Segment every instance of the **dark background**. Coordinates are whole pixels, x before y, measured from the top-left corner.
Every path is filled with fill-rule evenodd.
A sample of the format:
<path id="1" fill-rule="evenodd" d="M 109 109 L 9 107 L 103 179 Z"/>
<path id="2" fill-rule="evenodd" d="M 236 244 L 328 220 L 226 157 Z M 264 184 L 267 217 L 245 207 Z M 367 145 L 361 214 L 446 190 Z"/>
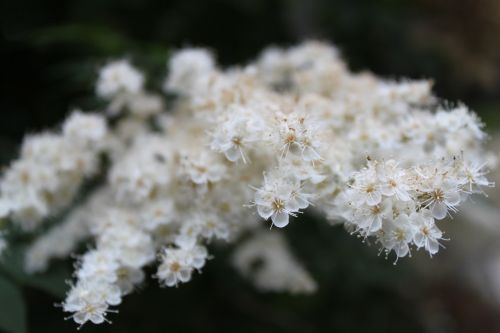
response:
<path id="1" fill-rule="evenodd" d="M 305 0 L 227 0 L 207 1 L 81 0 L 67 1 L 45 0 L 4 0 L 1 4 L 1 46 L 0 163 L 5 164 L 14 156 L 24 134 L 55 126 L 71 108 L 93 109 L 99 105 L 93 97 L 93 83 L 100 65 L 111 59 L 126 56 L 149 74 L 149 88 L 158 90 L 164 77 L 169 52 L 184 46 L 205 46 L 211 48 L 223 66 L 251 61 L 268 44 L 292 45 L 308 38 L 316 38 L 337 44 L 352 70 L 367 69 L 386 77 L 434 78 L 436 94 L 445 99 L 463 101 L 477 111 L 491 129 L 496 128 L 500 101 L 500 2 L 496 0 L 363 0 Z M 500 332 L 500 313 L 496 307 L 484 301 L 470 287 L 448 276 L 423 279 L 407 258 L 396 265 L 377 255 L 377 247 L 368 247 L 338 228 L 331 228 L 311 217 L 286 229 L 292 247 L 320 284 L 318 294 L 312 297 L 261 294 L 240 278 L 228 263 L 228 248 L 215 249 L 215 258 L 193 282 L 175 289 L 160 289 L 151 278 L 141 291 L 125 298 L 118 315 L 110 315 L 114 325 L 84 326 L 83 332 L 186 332 L 190 331 L 295 332 Z M 12 270 L 16 257 L 12 252 L 2 269 L 19 292 L 29 332 L 72 332 L 76 327 L 73 322 L 63 320 L 64 314 L 52 304 L 61 301 L 64 284 L 57 284 L 69 277 L 70 262 L 60 262 L 45 276 L 36 281 Z M 10 306 L 0 290 L 0 312 Z"/>

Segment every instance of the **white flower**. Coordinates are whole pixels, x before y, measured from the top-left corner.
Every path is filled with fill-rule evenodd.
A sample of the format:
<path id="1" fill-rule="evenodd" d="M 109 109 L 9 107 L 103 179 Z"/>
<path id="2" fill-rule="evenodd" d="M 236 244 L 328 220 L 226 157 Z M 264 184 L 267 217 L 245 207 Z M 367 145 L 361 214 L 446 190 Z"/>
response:
<path id="1" fill-rule="evenodd" d="M 371 206 L 375 206 L 381 202 L 382 198 L 381 186 L 380 186 L 376 172 L 374 169 L 367 169 L 362 172 L 357 174 L 355 177 L 355 181 L 352 187 L 354 190 L 349 192 L 353 195 L 352 196 L 354 201 L 359 204 L 363 204 L 365 203 Z"/>
<path id="2" fill-rule="evenodd" d="M 128 96 L 128 102 L 127 106 L 131 113 L 141 117 L 145 117 L 153 115 L 158 114 L 163 110 L 164 106 L 163 100 L 159 96 L 150 94 L 140 93 L 132 96 Z"/>
<path id="3" fill-rule="evenodd" d="M 141 212 L 141 218 L 146 229 L 149 230 L 154 230 L 160 226 L 172 223 L 175 216 L 174 211 L 174 205 L 172 201 L 167 199 L 159 200 L 147 202 L 144 206 Z"/>
<path id="4" fill-rule="evenodd" d="M 95 250 L 91 252 L 88 252 L 82 257 L 81 262 L 81 266 L 78 271 L 77 275 L 79 279 L 83 279 L 102 280 L 109 283 L 113 283 L 117 280 L 116 272 L 119 266 L 118 262 L 115 257 L 115 253 L 110 252 L 98 251 Z"/>
<path id="5" fill-rule="evenodd" d="M 407 177 L 405 171 L 399 168 L 394 160 L 390 160 L 383 164 L 380 171 L 378 176 L 382 184 L 380 188 L 381 193 L 386 196 L 396 196 L 398 200 L 405 201 L 411 200 L 409 193 L 410 187 L 407 183 Z"/>
<path id="6" fill-rule="evenodd" d="M 230 226 L 219 216 L 209 211 L 199 214 L 193 214 L 185 220 L 181 229 L 181 234 L 182 238 L 181 243 L 190 243 L 194 244 L 198 236 L 200 236 L 209 241 L 214 238 L 228 240 L 230 236 Z"/>
<path id="7" fill-rule="evenodd" d="M 73 315 L 69 318 L 73 318 L 76 323 L 82 325 L 89 321 L 95 324 L 99 324 L 108 321 L 106 317 L 109 312 L 115 312 L 107 307 L 111 304 L 106 301 L 111 300 L 111 303 L 117 303 L 117 292 L 112 285 L 100 284 L 89 282 L 82 282 L 72 288 L 63 304 L 64 311 L 69 312 L 73 312 Z"/>
<path id="8" fill-rule="evenodd" d="M 108 175 L 110 184 L 112 185 L 119 200 L 137 203 L 141 203 L 155 198 L 154 194 L 171 180 L 168 145 L 163 138 L 153 135 L 146 136 L 139 136 L 127 153 L 116 160 Z"/>
<path id="9" fill-rule="evenodd" d="M 430 186 L 423 188 L 425 199 L 423 200 L 423 204 L 430 209 L 434 218 L 438 220 L 444 219 L 447 215 L 449 210 L 456 211 L 456 206 L 461 202 L 460 190 L 455 182 L 447 180 L 442 181 L 440 180 L 434 180 Z"/>
<path id="10" fill-rule="evenodd" d="M 420 248 L 423 247 L 428 251 L 431 256 L 437 253 L 440 245 L 438 240 L 442 239 L 442 233 L 436 226 L 433 218 L 427 210 L 419 213 L 413 213 L 410 217 L 410 219 L 417 229 L 413 239 L 416 246 Z"/>
<path id="11" fill-rule="evenodd" d="M 214 132 L 211 147 L 216 151 L 223 152 L 229 161 L 234 162 L 240 159 L 245 163 L 249 162 L 245 151 L 252 142 L 255 141 L 253 132 L 256 129 L 249 128 L 250 126 L 251 118 L 245 117 L 244 111 L 237 110 L 231 110 L 230 118 L 222 123 L 222 125 Z"/>
<path id="12" fill-rule="evenodd" d="M 490 187 L 495 184 L 491 182 L 486 178 L 485 163 L 480 164 L 473 162 L 464 162 L 463 167 L 463 181 L 467 186 L 467 190 L 471 193 L 478 191 L 482 187 Z"/>
<path id="13" fill-rule="evenodd" d="M 139 269 L 123 266 L 119 267 L 116 272 L 117 277 L 116 284 L 120 289 L 121 293 L 124 295 L 131 293 L 136 285 L 141 283 L 144 279 L 145 275 L 143 271 Z"/>
<path id="14" fill-rule="evenodd" d="M 225 176 L 226 167 L 210 154 L 203 153 L 198 155 L 185 155 L 182 157 L 181 164 L 182 169 L 180 171 L 187 176 L 189 180 L 196 184 L 205 186 L 209 182 L 216 182 L 221 180 Z"/>
<path id="15" fill-rule="evenodd" d="M 393 221 L 388 223 L 387 231 L 384 231 L 384 235 L 382 241 L 384 246 L 389 250 L 393 250 L 398 258 L 407 256 L 411 248 L 409 246 L 413 239 L 416 231 L 414 226 L 411 224 L 409 216 L 405 214 L 401 214 Z"/>
<path id="16" fill-rule="evenodd" d="M 152 261 L 155 255 L 154 245 L 150 234 L 133 225 L 135 217 L 128 216 L 127 214 L 116 214 L 109 219 L 114 220 L 111 225 L 106 225 L 103 233 L 98 235 L 97 249 L 104 248 L 113 253 L 117 261 L 122 265 L 134 268 L 139 268 Z M 126 221 L 120 223 L 120 220 L 113 219 L 122 218 Z"/>
<path id="17" fill-rule="evenodd" d="M 106 98 L 111 98 L 121 93 L 138 93 L 142 88 L 144 80 L 143 74 L 136 69 L 126 60 L 119 60 L 108 64 L 100 70 L 96 88 L 96 91 L 99 96 Z"/>
<path id="18" fill-rule="evenodd" d="M 169 287 L 175 286 L 180 282 L 184 283 L 189 281 L 191 279 L 192 271 L 195 269 L 200 269 L 203 267 L 208 254 L 204 247 L 195 245 L 182 248 L 166 248 L 161 256 L 161 263 L 158 269 L 156 276 L 163 284 Z"/>
<path id="19" fill-rule="evenodd" d="M 469 111 L 466 106 L 460 105 L 454 109 L 447 111 L 443 110 L 439 111 L 436 115 L 436 120 L 438 124 L 441 128 L 451 132 L 455 132 L 462 131 L 463 134 L 469 134 L 478 139 L 483 139 L 485 135 L 481 128 L 484 126 L 480 121 L 477 116 L 477 115 Z"/>
<path id="20" fill-rule="evenodd" d="M 257 207 L 258 214 L 266 220 L 271 218 L 273 225 L 282 228 L 289 224 L 289 215 L 294 216 L 295 217 L 300 210 L 308 207 L 309 203 L 307 199 L 308 195 L 301 193 L 301 186 L 292 179 L 284 177 L 285 178 L 274 178 L 278 176 L 272 174 L 272 175 L 265 177 L 264 185 L 256 191 L 254 202 Z"/>
<path id="21" fill-rule="evenodd" d="M 76 304 L 68 303 L 66 305 L 67 311 L 76 312 L 71 316 L 77 324 L 84 325 L 88 320 L 94 324 L 100 324 L 107 321 L 106 316 L 108 309 L 108 305 L 104 302 L 95 302 L 89 303 L 83 302 L 77 305 Z"/>
<path id="22" fill-rule="evenodd" d="M 95 114 L 86 114 L 79 111 L 74 111 L 63 125 L 63 135 L 69 138 L 85 144 L 97 144 L 104 139 L 107 131 L 106 121 L 101 115 Z"/>
<path id="23" fill-rule="evenodd" d="M 373 206 L 366 205 L 358 209 L 356 218 L 357 222 L 357 227 L 365 231 L 364 234 L 370 234 L 379 231 L 382 227 L 382 222 L 385 220 L 391 220 L 393 212 L 392 209 L 392 203 L 389 199 L 385 199 L 385 200 L 378 204 Z"/>
<path id="24" fill-rule="evenodd" d="M 316 137 L 318 129 L 306 116 L 300 115 L 296 113 L 291 114 L 278 114 L 278 131 L 279 141 L 278 145 L 281 150 L 281 156 L 286 157 L 288 153 L 299 154 L 306 162 L 320 160 L 321 158 L 318 152 L 320 144 Z"/>
<path id="25" fill-rule="evenodd" d="M 195 245 L 190 247 L 181 248 L 185 253 L 185 259 L 187 264 L 189 265 L 193 268 L 199 270 L 204 266 L 208 256 L 208 252 L 204 246 Z"/>
<path id="26" fill-rule="evenodd" d="M 164 87 L 166 91 L 172 91 L 184 94 L 194 94 L 204 88 L 208 83 L 210 74 L 214 71 L 215 67 L 213 56 L 206 50 L 195 48 L 190 49 L 186 49 L 176 52 L 170 59 L 168 68 L 169 70 L 169 75 Z"/>
<path id="27" fill-rule="evenodd" d="M 175 253 L 171 252 L 163 260 L 159 267 L 156 275 L 160 282 L 166 286 L 170 287 L 177 286 L 179 282 L 183 283 L 188 282 L 191 278 L 192 268 L 182 262 L 183 258 L 179 256 Z"/>

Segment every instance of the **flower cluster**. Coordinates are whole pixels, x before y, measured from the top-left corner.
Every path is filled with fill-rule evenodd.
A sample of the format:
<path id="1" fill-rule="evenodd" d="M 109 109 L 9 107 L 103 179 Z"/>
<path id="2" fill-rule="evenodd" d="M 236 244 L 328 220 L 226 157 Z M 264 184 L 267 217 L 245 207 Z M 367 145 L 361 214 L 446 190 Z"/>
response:
<path id="1" fill-rule="evenodd" d="M 337 199 L 337 213 L 346 220 L 347 226 L 364 237 L 373 236 L 386 252 L 394 251 L 398 257 L 403 257 L 409 254 L 412 244 L 417 248 L 423 248 L 431 255 L 437 253 L 444 233 L 437 227 L 436 222 L 445 218 L 453 212 L 457 212 L 457 208 L 470 194 L 480 191 L 481 186 L 491 185 L 484 176 L 481 167 L 469 164 L 460 157 L 454 157 L 449 160 L 444 158 L 429 165 L 425 164 L 408 168 L 400 167 L 395 160 L 376 162 L 369 161 L 367 167 L 353 174 L 348 188 Z"/>
<path id="2" fill-rule="evenodd" d="M 494 159 L 483 149 L 484 134 L 480 120 L 463 105 L 444 105 L 431 93 L 431 81 L 385 80 L 368 73 L 351 73 L 334 47 L 317 42 L 309 42 L 287 49 L 269 48 L 254 62 L 242 67 L 219 68 L 210 52 L 203 49 L 180 50 L 172 55 L 163 89 L 176 99 L 167 104 L 161 96 L 144 90 L 145 76 L 125 59 L 105 65 L 99 75 L 96 92 L 107 104 L 102 114 L 74 112 L 64 124 L 61 134 L 47 133 L 28 137 L 23 144 L 21 155 L 3 174 L 0 185 L 0 215 L 27 230 L 35 229 L 47 217 L 56 215 L 64 208 L 72 208 L 62 221 L 39 238 L 26 253 L 26 271 L 44 271 L 51 259 L 70 255 L 81 240 L 90 239 L 92 245 L 88 252 L 78 256 L 74 282 L 62 306 L 78 324 L 106 322 L 109 313 L 144 280 L 144 268 L 159 260 L 155 276 L 162 286 L 171 287 L 190 281 L 207 263 L 211 243 L 241 241 L 233 257 L 236 268 L 262 290 L 311 293 L 318 287 L 305 268 L 290 252 L 280 230 L 268 231 L 269 227 L 285 228 L 310 207 L 363 238 L 373 238 L 387 254 L 394 252 L 397 258 L 409 255 L 412 249 L 424 249 L 431 255 L 436 254 L 444 237 L 437 224 L 451 214 L 472 194 L 492 185 L 485 177 L 486 169 L 492 167 Z M 99 171 L 106 179 L 77 205 L 71 204 L 83 181 Z M 107 169 L 98 163 L 101 153 L 108 158 Z"/>
<path id="3" fill-rule="evenodd" d="M 23 230 L 33 230 L 46 218 L 55 213 L 70 203 L 77 193 L 83 181 L 97 172 L 99 167 L 99 154 L 103 149 L 103 144 L 106 139 L 107 132 L 106 119 L 101 115 L 74 111 L 62 126 L 62 133 L 49 132 L 29 136 L 24 140 L 19 159 L 13 162 L 2 176 L 0 184 L 0 217 L 11 217 Z"/>
<path id="4" fill-rule="evenodd" d="M 207 255 L 207 251 L 205 247 L 197 245 L 192 241 L 184 245 L 181 241 L 181 246 L 178 248 L 166 248 L 161 255 L 161 263 L 158 268 L 157 276 L 159 280 L 163 282 L 165 286 L 171 287 L 176 285 L 180 282 L 188 282 L 191 278 L 192 271 L 195 269 L 200 269 L 204 266 Z"/>

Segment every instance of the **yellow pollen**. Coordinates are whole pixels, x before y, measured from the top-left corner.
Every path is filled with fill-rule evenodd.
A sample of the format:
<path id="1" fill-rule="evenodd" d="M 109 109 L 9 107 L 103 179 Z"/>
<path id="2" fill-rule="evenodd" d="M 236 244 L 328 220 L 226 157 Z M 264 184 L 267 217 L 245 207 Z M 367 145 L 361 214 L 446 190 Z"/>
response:
<path id="1" fill-rule="evenodd" d="M 285 205 L 283 201 L 283 200 L 275 198 L 272 204 L 274 210 L 278 212 L 280 212 L 284 209 Z"/>
<path id="2" fill-rule="evenodd" d="M 294 133 L 289 133 L 291 134 L 288 134 L 285 140 L 286 143 L 292 143 L 296 141 L 296 137 Z"/>
<path id="3" fill-rule="evenodd" d="M 20 175 L 21 181 L 21 182 L 25 184 L 29 182 L 30 180 L 30 174 L 26 171 L 22 171 Z"/>
<path id="4" fill-rule="evenodd" d="M 405 238 L 405 234 L 403 230 L 399 229 L 396 232 L 395 230 L 395 235 L 397 240 L 400 241 L 404 240 Z"/>
<path id="5" fill-rule="evenodd" d="M 241 138 L 239 137 L 234 137 L 232 140 L 232 141 L 235 145 L 240 146 L 242 142 L 241 143 Z"/>
<path id="6" fill-rule="evenodd" d="M 376 215 L 380 213 L 381 211 L 380 206 L 373 206 L 371 209 L 372 214 Z"/>
<path id="7" fill-rule="evenodd" d="M 373 184 L 369 184 L 369 186 L 368 184 L 365 190 L 367 193 L 371 193 L 375 191 L 375 186 Z"/>
<path id="8" fill-rule="evenodd" d="M 170 270 L 173 272 L 179 272 L 181 268 L 181 265 L 177 262 L 173 262 L 170 266 Z"/>
<path id="9" fill-rule="evenodd" d="M 129 273 L 126 269 L 122 268 L 118 269 L 117 273 L 118 277 L 122 279 L 126 279 L 129 275 Z"/>
<path id="10" fill-rule="evenodd" d="M 85 312 L 88 313 L 94 313 L 96 310 L 94 306 L 90 304 L 87 304 L 85 308 Z"/>
<path id="11" fill-rule="evenodd" d="M 435 189 L 431 194 L 432 199 L 439 202 L 443 200 L 444 198 L 444 192 L 440 189 Z"/>

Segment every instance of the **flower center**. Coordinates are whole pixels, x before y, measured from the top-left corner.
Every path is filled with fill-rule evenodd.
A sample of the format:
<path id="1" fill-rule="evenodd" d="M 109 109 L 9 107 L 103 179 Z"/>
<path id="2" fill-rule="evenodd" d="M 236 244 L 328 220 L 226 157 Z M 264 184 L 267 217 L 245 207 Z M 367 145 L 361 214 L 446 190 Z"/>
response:
<path id="1" fill-rule="evenodd" d="M 376 205 L 376 206 L 371 207 L 371 211 L 373 215 L 378 215 L 381 211 L 381 210 L 380 206 Z"/>
<path id="2" fill-rule="evenodd" d="M 173 262 L 170 266 L 170 270 L 173 272 L 179 272 L 181 267 L 181 265 L 177 262 Z"/>
<path id="3" fill-rule="evenodd" d="M 287 135 L 285 139 L 285 143 L 290 144 L 296 141 L 296 137 L 294 133 L 292 132 Z"/>
<path id="4" fill-rule="evenodd" d="M 439 202 L 443 201 L 444 197 L 444 192 L 440 189 L 435 189 L 431 194 L 432 199 L 435 201 Z"/>
<path id="5" fill-rule="evenodd" d="M 272 204 L 273 210 L 277 212 L 281 212 L 284 209 L 285 205 L 283 200 L 276 198 L 273 202 Z"/>
<path id="6" fill-rule="evenodd" d="M 233 144 L 237 146 L 240 146 L 242 142 L 241 138 L 239 137 L 234 137 L 232 140 Z"/>
<path id="7" fill-rule="evenodd" d="M 365 191 L 367 193 L 371 193 L 375 192 L 375 188 L 374 184 L 370 184 L 366 186 Z"/>
<path id="8" fill-rule="evenodd" d="M 428 236 L 429 234 L 429 229 L 425 226 L 423 227 L 422 227 L 421 231 L 423 235 Z"/>

